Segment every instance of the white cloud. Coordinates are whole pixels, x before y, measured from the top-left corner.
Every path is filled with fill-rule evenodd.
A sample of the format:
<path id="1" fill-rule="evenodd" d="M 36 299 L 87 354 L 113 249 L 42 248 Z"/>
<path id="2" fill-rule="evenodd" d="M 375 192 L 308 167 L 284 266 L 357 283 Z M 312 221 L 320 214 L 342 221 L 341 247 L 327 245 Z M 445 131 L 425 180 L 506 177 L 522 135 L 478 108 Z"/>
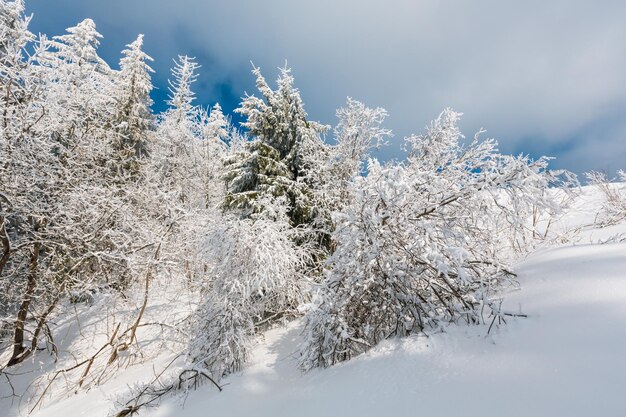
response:
<path id="1" fill-rule="evenodd" d="M 549 2 L 534 0 L 512 2 L 497 0 L 401 0 L 384 2 L 367 0 L 321 0 L 308 2 L 288 0 L 245 1 L 157 0 L 110 0 L 106 2 L 63 1 L 66 9 L 79 8 L 92 14 L 98 24 L 114 24 L 125 33 L 129 30 L 146 32 L 147 42 L 162 71 L 170 65 L 170 58 L 179 53 L 202 54 L 206 63 L 201 79 L 207 87 L 228 80 L 237 92 L 252 88 L 253 78 L 247 74 L 251 59 L 272 77 L 286 58 L 292 67 L 310 115 L 328 123 L 334 123 L 334 110 L 349 95 L 373 105 L 386 107 L 390 114 L 389 124 L 398 138 L 420 129 L 444 107 L 451 106 L 465 113 L 463 125 L 468 134 L 482 126 L 500 140 L 504 150 L 522 149 L 522 138 L 537 137 L 546 142 L 546 149 L 558 147 L 604 117 L 606 113 L 620 111 L 626 116 L 626 3 L 619 1 L 554 0 Z M 594 157 L 601 157 L 603 150 L 624 153 L 626 138 L 596 137 Z M 574 170 L 587 165 L 582 156 L 572 160 Z"/>

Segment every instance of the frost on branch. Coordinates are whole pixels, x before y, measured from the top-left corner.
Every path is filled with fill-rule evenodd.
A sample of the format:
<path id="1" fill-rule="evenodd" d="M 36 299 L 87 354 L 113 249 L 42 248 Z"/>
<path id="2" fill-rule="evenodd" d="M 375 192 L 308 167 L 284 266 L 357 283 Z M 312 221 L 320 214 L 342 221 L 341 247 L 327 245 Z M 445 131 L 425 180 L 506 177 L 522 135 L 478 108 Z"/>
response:
<path id="1" fill-rule="evenodd" d="M 446 109 L 423 135 L 406 138 L 410 155 L 406 164 L 385 166 L 370 160 L 367 177 L 356 177 L 350 188 L 351 204 L 335 216 L 336 230 L 333 235 L 338 247 L 327 263 L 326 279 L 319 292 L 315 307 L 307 318 L 301 365 L 304 369 L 331 365 L 362 353 L 386 338 L 424 331 L 434 331 L 443 323 L 459 321 L 478 324 L 481 320 L 480 309 L 491 304 L 491 294 L 511 273 L 505 261 L 507 253 L 502 247 L 502 237 L 497 229 L 503 217 L 512 228 L 522 228 L 527 220 L 525 213 L 508 204 L 494 205 L 504 195 L 519 205 L 538 205 L 545 208 L 554 206 L 544 191 L 554 176 L 546 170 L 546 159 L 533 161 L 525 157 L 514 157 L 498 154 L 494 140 L 473 141 L 465 148 L 461 143 L 462 136 L 456 125 L 461 114 Z"/>
<path id="2" fill-rule="evenodd" d="M 336 114 L 339 121 L 334 130 L 335 145 L 326 147 L 323 152 L 309 152 L 306 158 L 311 166 L 318 168 L 307 172 L 306 177 L 308 182 L 313 185 L 313 198 L 318 215 L 315 220 L 315 227 L 330 235 L 334 227 L 331 217 L 332 212 L 341 210 L 349 201 L 349 185 L 352 179 L 362 174 L 370 151 L 385 144 L 385 139 L 391 136 L 391 131 L 381 127 L 388 113 L 382 108 L 370 108 L 356 100 L 348 97 L 346 106 L 337 110 Z"/>
<path id="3" fill-rule="evenodd" d="M 596 224 L 603 226 L 608 226 L 618 223 L 626 218 L 626 172 L 619 170 L 617 180 L 610 181 L 605 173 L 594 171 L 589 172 L 585 174 L 590 184 L 597 186 L 603 197 L 602 206 L 595 219 Z"/>
<path id="4" fill-rule="evenodd" d="M 267 197 L 279 197 L 283 196 L 287 198 L 289 219 L 294 226 L 311 223 L 316 215 L 311 200 L 312 190 L 306 179 L 307 170 L 313 168 L 307 165 L 306 155 L 312 152 L 321 152 L 325 146 L 320 137 L 328 127 L 309 120 L 298 90 L 294 85 L 294 79 L 289 68 L 281 68 L 276 91 L 270 87 L 257 67 L 252 71 L 257 78 L 257 87 L 262 97 L 246 96 L 236 111 L 245 117 L 246 121 L 242 124 L 248 131 L 253 140 L 246 144 L 243 149 L 227 161 L 224 178 L 227 186 L 227 194 L 224 205 L 227 209 L 237 209 L 245 216 L 264 210 L 262 205 L 258 200 Z"/>
<path id="5" fill-rule="evenodd" d="M 200 367 L 217 380 L 226 374 L 238 370 L 245 361 L 251 340 L 257 329 L 262 329 L 279 319 L 297 314 L 297 309 L 307 298 L 306 288 L 308 284 L 301 270 L 307 261 L 307 249 L 294 243 L 293 233 L 297 233 L 289 224 L 284 201 L 265 201 L 266 211 L 254 219 L 241 219 L 232 215 L 220 217 L 210 224 L 203 247 L 208 268 L 206 275 L 209 279 L 205 286 L 202 304 L 194 318 L 194 335 L 190 344 L 189 356 L 194 366 Z"/>

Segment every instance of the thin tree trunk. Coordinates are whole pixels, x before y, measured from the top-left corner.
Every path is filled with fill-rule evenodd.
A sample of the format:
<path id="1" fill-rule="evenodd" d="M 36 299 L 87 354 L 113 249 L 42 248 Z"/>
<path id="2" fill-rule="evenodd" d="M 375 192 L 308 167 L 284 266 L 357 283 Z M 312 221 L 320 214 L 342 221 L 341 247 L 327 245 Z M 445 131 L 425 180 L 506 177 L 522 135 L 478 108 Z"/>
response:
<path id="1" fill-rule="evenodd" d="M 5 216 L 0 216 L 0 241 L 2 245 L 2 255 L 0 258 L 0 277 L 9 259 L 11 250 L 11 243 L 6 227 L 8 221 Z M 7 196 L 6 196 L 0 192 L 0 200 L 5 200 L 8 206 L 11 207 L 11 203 Z M 0 211 L 3 207 L 2 201 L 0 201 Z"/>
<path id="2" fill-rule="evenodd" d="M 37 241 L 34 245 L 30 260 L 27 287 L 21 304 L 19 308 L 15 324 L 14 341 L 14 347 L 12 355 L 7 364 L 8 367 L 22 362 L 26 356 L 22 356 L 26 349 L 24 346 L 24 331 L 26 319 L 36 286 L 37 282 L 37 272 L 39 256 L 41 248 L 41 243 Z"/>
<path id="3" fill-rule="evenodd" d="M 152 275 L 152 271 L 153 265 L 148 265 L 145 280 L 144 297 L 143 302 L 136 320 L 131 328 L 130 332 L 129 342 L 122 345 L 119 350 L 124 350 L 130 347 L 130 346 L 136 339 L 136 332 L 144 313 L 147 306 L 149 294 L 149 286 L 151 279 Z M 155 263 L 159 260 L 161 247 L 163 242 L 161 241 L 157 246 L 154 255 L 153 259 Z M 173 222 L 168 228 L 163 235 L 164 238 L 173 227 Z"/>
<path id="4" fill-rule="evenodd" d="M 30 351 L 31 353 L 36 351 L 38 346 L 38 339 L 41 332 L 46 324 L 47 317 L 52 313 L 56 306 L 60 298 L 61 290 L 59 293 L 48 307 L 44 313 L 39 317 L 37 326 L 33 334 L 33 338 L 32 338 Z M 48 336 L 50 337 L 51 335 L 49 332 Z"/>
<path id="5" fill-rule="evenodd" d="M 2 216 L 0 216 L 0 241 L 2 244 L 2 255 L 0 258 L 0 277 L 9 259 L 10 255 L 11 248 L 11 244 L 6 228 L 6 219 Z"/>

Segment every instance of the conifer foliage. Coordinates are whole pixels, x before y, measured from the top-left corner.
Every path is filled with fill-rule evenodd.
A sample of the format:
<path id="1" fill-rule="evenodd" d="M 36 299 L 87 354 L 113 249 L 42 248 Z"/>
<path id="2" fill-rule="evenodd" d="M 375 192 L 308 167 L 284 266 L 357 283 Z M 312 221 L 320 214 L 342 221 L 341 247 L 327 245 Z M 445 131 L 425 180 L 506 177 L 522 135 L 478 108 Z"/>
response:
<path id="1" fill-rule="evenodd" d="M 113 144 L 122 158 L 131 160 L 146 156 L 148 147 L 146 133 L 154 128 L 154 120 L 150 108 L 152 104 L 150 96 L 153 87 L 150 74 L 154 72 L 148 63 L 153 59 L 142 50 L 143 42 L 143 35 L 139 35 L 135 41 L 128 45 L 126 50 L 122 51 L 123 57 L 120 61 L 120 71 L 116 81 L 116 90 L 117 106 L 115 124 L 119 134 Z"/>
<path id="2" fill-rule="evenodd" d="M 313 218 L 313 210 L 311 202 L 312 190 L 304 180 L 307 168 L 307 156 L 325 147 L 320 137 L 328 127 L 308 120 L 299 92 L 294 86 L 294 79 L 289 68 L 281 68 L 277 82 L 278 88 L 273 90 L 262 75 L 259 68 L 254 68 L 253 73 L 256 77 L 257 87 L 262 97 L 247 96 L 236 111 L 246 117 L 246 121 L 242 124 L 252 139 L 241 152 L 227 162 L 227 170 L 225 176 L 228 192 L 226 203 L 227 207 L 241 210 L 246 215 L 264 210 L 262 203 L 269 196 L 277 197 L 286 196 L 288 203 L 288 216 L 294 226 L 311 223 Z"/>

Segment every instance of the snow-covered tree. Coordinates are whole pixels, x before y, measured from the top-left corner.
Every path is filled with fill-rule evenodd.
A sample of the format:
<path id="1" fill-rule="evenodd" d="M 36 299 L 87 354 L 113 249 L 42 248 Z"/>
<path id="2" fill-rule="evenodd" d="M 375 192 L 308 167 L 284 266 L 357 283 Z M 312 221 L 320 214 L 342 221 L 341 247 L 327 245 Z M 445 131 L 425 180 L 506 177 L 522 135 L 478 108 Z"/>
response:
<path id="1" fill-rule="evenodd" d="M 337 110 L 338 123 L 334 130 L 334 134 L 337 144 L 335 153 L 336 163 L 342 167 L 341 178 L 345 181 L 362 173 L 362 165 L 370 151 L 385 144 L 386 138 L 391 137 L 391 131 L 381 127 L 388 114 L 384 108 L 370 108 L 358 101 L 348 97 L 346 106 Z"/>
<path id="2" fill-rule="evenodd" d="M 20 78 L 23 77 L 22 71 L 26 65 L 24 61 L 24 48 L 26 44 L 34 40 L 34 36 L 28 29 L 30 18 L 24 16 L 24 3 L 22 0 L 10 1 L 2 0 L 0 3 L 0 73 L 3 85 L 3 91 L 5 91 L 3 102 L 3 109 L 8 110 L 8 106 L 12 103 L 7 103 L 7 100 L 14 100 L 20 97 L 19 91 L 6 94 L 9 89 L 15 89 L 20 86 Z M 7 121 L 5 120 L 2 126 L 7 127 Z M 7 117 L 6 111 L 2 113 L 5 119 Z"/>
<path id="3" fill-rule="evenodd" d="M 75 26 L 65 30 L 69 33 L 63 35 L 55 36 L 52 41 L 52 45 L 56 50 L 56 56 L 67 63 L 71 65 L 71 70 L 77 76 L 87 76 L 94 70 L 101 73 L 107 73 L 111 70 L 108 65 L 97 53 L 97 49 L 100 43 L 99 39 L 103 37 L 96 29 L 96 25 L 92 19 L 87 18 Z"/>
<path id="4" fill-rule="evenodd" d="M 361 353 L 387 338 L 436 329 L 443 323 L 454 321 L 482 322 L 481 309 L 493 306 L 491 289 L 498 286 L 511 272 L 493 220 L 504 213 L 511 220 L 521 214 L 513 208 L 497 204 L 502 195 L 513 195 L 516 200 L 550 209 L 554 203 L 543 193 L 554 177 L 546 169 L 547 159 L 533 161 L 524 156 L 516 157 L 498 154 L 494 140 L 475 140 L 465 147 L 461 144 L 462 136 L 457 126 L 460 114 L 447 109 L 433 122 L 426 134 L 406 138 L 409 155 L 406 165 L 383 166 L 370 160 L 367 176 L 356 178 L 350 185 L 351 203 L 335 217 L 336 229 L 333 235 L 338 247 L 327 263 L 326 278 L 314 308 L 308 315 L 303 348 L 302 368 L 328 366 Z M 510 224 L 517 228 L 529 219 L 518 219 Z"/>
<path id="5" fill-rule="evenodd" d="M 201 125 L 201 135 L 203 139 L 217 139 L 225 144 L 229 144 L 229 128 L 230 124 L 223 112 L 219 103 L 217 103 L 211 108 L 210 112 L 206 111 L 203 111 L 201 116 L 202 120 Z"/>
<path id="6" fill-rule="evenodd" d="M 153 158 L 154 169 L 161 172 L 163 186 L 167 189 L 172 201 L 177 200 L 184 202 L 195 197 L 197 191 L 199 179 L 195 170 L 199 162 L 196 153 L 198 140 L 196 136 L 198 109 L 192 103 L 194 96 L 192 89 L 192 84 L 198 76 L 195 72 L 198 66 L 191 58 L 181 55 L 172 70 L 173 79 L 169 81 L 171 87 L 168 103 L 170 107 L 161 117 L 156 134 L 157 138 L 155 159 Z"/>
<path id="7" fill-rule="evenodd" d="M 12 2 L 1 1 L 0 6 L 0 42 L 2 49 L 0 74 L 4 93 L 1 101 L 2 113 L 2 127 L 0 131 L 0 188 L 0 240 L 2 244 L 2 255 L 0 259 L 0 312 L 2 316 L 2 328 L 0 333 L 10 333 L 11 363 L 30 350 L 24 343 L 27 336 L 25 328 L 32 301 L 37 295 L 39 257 L 42 247 L 40 234 L 47 221 L 42 214 L 52 194 L 56 194 L 56 190 L 47 191 L 57 175 L 47 169 L 40 173 L 41 167 L 46 167 L 51 160 L 51 149 L 40 129 L 44 127 L 39 123 L 44 113 L 44 105 L 30 59 L 26 59 L 24 49 L 33 38 L 28 29 L 28 19 L 23 17 L 24 5 L 22 1 Z"/>
<path id="8" fill-rule="evenodd" d="M 172 70 L 173 79 L 168 80 L 170 94 L 167 103 L 170 107 L 170 112 L 176 123 L 180 123 L 185 120 L 193 117 L 194 108 L 193 101 L 195 98 L 195 94 L 192 89 L 192 85 L 197 79 L 197 71 L 199 67 L 194 58 L 186 56 L 180 56 L 174 62 L 174 66 Z"/>
<path id="9" fill-rule="evenodd" d="M 173 225 L 163 248 L 163 260 L 167 259 L 173 270 L 185 276 L 193 283 L 202 279 L 205 262 L 200 255 L 198 241 L 201 237 L 205 226 L 223 199 L 223 185 L 219 174 L 228 139 L 229 124 L 218 106 L 211 112 L 194 105 L 192 85 L 197 76 L 195 72 L 198 67 L 191 58 L 181 56 L 172 71 L 171 89 L 168 103 L 173 106 L 160 115 L 154 136 L 150 155 L 144 167 L 144 186 L 152 191 L 153 197 L 148 207 L 152 217 Z"/>
<path id="10" fill-rule="evenodd" d="M 120 71 L 116 75 L 116 117 L 115 122 L 118 133 L 113 142 L 116 153 L 122 161 L 122 165 L 132 164 L 135 159 L 145 156 L 148 150 L 147 137 L 153 126 L 154 120 L 150 107 L 152 103 L 150 96 L 153 87 L 150 74 L 154 72 L 147 62 L 154 60 L 142 50 L 143 42 L 143 35 L 139 35 L 137 39 L 133 42 L 121 53 L 125 56 L 120 60 Z"/>
<path id="11" fill-rule="evenodd" d="M 391 136 L 391 131 L 381 127 L 388 113 L 382 108 L 370 108 L 356 100 L 348 97 L 346 106 L 337 110 L 338 123 L 334 130 L 336 145 L 326 148 L 326 152 L 311 153 L 309 158 L 317 158 L 317 161 L 312 161 L 308 165 L 319 167 L 307 174 L 307 182 L 311 184 L 314 191 L 315 210 L 317 211 L 316 222 L 316 228 L 330 234 L 334 228 L 331 218 L 331 213 L 342 209 L 351 200 L 348 190 L 350 182 L 355 178 L 363 174 L 363 164 L 369 157 L 370 151 L 385 144 L 385 139 Z"/>
<path id="12" fill-rule="evenodd" d="M 289 68 L 282 68 L 277 81 L 278 87 L 275 91 L 268 85 L 259 68 L 254 67 L 253 73 L 256 77 L 257 87 L 262 97 L 247 96 L 236 111 L 247 119 L 241 124 L 247 129 L 252 139 L 241 152 L 226 161 L 226 172 L 225 177 L 228 192 L 224 203 L 227 208 L 241 210 L 245 216 L 263 210 L 262 199 L 269 196 L 277 197 L 284 196 L 288 199 L 289 209 L 289 217 L 293 225 L 308 224 L 313 218 L 311 201 L 312 193 L 310 187 L 304 180 L 305 174 L 311 167 L 307 167 L 307 155 L 324 147 L 320 135 L 327 130 L 326 126 L 308 120 L 299 92 L 294 86 L 294 79 Z"/>
<path id="13" fill-rule="evenodd" d="M 286 213 L 287 207 L 283 198 L 265 202 L 266 211 L 245 219 L 229 214 L 219 217 L 210 223 L 203 244 L 203 254 L 208 266 L 206 273 L 209 278 L 204 289 L 203 302 L 196 315 L 193 338 L 190 345 L 189 356 L 196 367 L 202 368 L 215 379 L 219 379 L 226 374 L 240 369 L 245 361 L 252 337 L 258 329 L 262 329 L 282 318 L 298 315 L 298 307 L 308 298 L 306 281 L 303 275 L 303 268 L 308 261 L 308 252 L 303 246 L 294 244 L 296 230 L 291 227 Z"/>
<path id="14" fill-rule="evenodd" d="M 14 118 L 1 143 L 3 164 L 0 168 L 0 181 L 5 202 L 0 209 L 10 256 L 0 273 L 0 283 L 6 295 L 2 312 L 14 318 L 6 320 L 12 324 L 12 352 L 8 365 L 18 364 L 38 350 L 41 339 L 53 337 L 50 332 L 45 332 L 49 315 L 71 294 L 86 294 L 106 288 L 124 289 L 144 271 L 146 260 L 143 253 L 136 253 L 136 248 L 144 245 L 154 227 L 135 211 L 143 202 L 139 194 L 129 198 L 137 190 L 119 180 L 107 165 L 111 155 L 111 141 L 116 134 L 111 124 L 111 73 L 95 53 L 98 35 L 92 22 L 86 21 L 52 44 L 43 38 L 32 56 L 21 65 L 20 86 L 27 89 L 29 99 L 19 102 L 19 118 Z"/>
<path id="15" fill-rule="evenodd" d="M 81 141 L 88 136 L 92 138 L 98 137 L 104 139 L 115 118 L 115 96 L 114 73 L 103 59 L 98 56 L 97 49 L 102 35 L 97 32 L 95 24 L 91 19 L 85 19 L 76 26 L 66 29 L 67 34 L 54 37 L 50 40 L 46 38 L 42 39 L 43 51 L 36 57 L 38 74 L 46 94 L 47 119 L 46 123 L 62 147 L 71 148 L 75 141 Z"/>
<path id="16" fill-rule="evenodd" d="M 168 102 L 171 107 L 161 116 L 156 134 L 158 151 L 152 162 L 163 178 L 165 188 L 171 193 L 172 200 L 177 199 L 194 210 L 212 208 L 218 204 L 223 195 L 223 186 L 219 178 L 219 174 L 228 141 L 230 125 L 223 114 L 218 103 L 210 112 L 192 104 L 195 94 L 191 88 L 197 77 L 196 73 L 198 66 L 191 57 L 181 56 L 172 70 L 173 79 L 169 81 L 170 86 L 170 96 Z"/>
<path id="17" fill-rule="evenodd" d="M 196 134 L 199 138 L 198 151 L 199 156 L 197 166 L 198 176 L 201 180 L 201 186 L 202 190 L 199 194 L 204 197 L 205 207 L 213 209 L 221 205 L 225 194 L 222 177 L 224 162 L 231 147 L 237 146 L 236 142 L 239 134 L 231 124 L 229 120 L 223 113 L 220 104 L 216 103 L 210 110 L 201 108 L 199 112 Z"/>

